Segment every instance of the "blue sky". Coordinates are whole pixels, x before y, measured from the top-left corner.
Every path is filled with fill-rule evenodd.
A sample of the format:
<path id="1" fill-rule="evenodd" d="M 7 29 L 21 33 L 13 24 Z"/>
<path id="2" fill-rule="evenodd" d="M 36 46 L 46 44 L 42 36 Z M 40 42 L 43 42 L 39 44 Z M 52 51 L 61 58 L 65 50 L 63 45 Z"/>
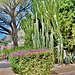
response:
<path id="1" fill-rule="evenodd" d="M 4 34 L 0 33 L 0 40 L 4 38 L 4 36 L 7 36 Z"/>

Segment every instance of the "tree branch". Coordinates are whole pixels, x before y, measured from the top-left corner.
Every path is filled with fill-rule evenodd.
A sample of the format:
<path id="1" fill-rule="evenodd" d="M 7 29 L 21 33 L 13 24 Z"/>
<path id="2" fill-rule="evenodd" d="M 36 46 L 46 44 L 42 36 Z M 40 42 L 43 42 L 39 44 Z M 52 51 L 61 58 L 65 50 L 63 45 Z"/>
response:
<path id="1" fill-rule="evenodd" d="M 1 30 L 3 31 L 3 29 L 0 29 Z"/>
<path id="2" fill-rule="evenodd" d="M 9 25 L 13 31 L 13 26 L 11 24 L 11 22 L 10 22 L 7 24 L 7 21 L 4 21 L 1 17 L 0 20 L 2 20 L 6 25 Z"/>
<path id="3" fill-rule="evenodd" d="M 21 11 L 26 10 L 30 3 L 30 2 L 26 5 L 28 6 L 23 7 L 25 8 L 19 9 L 19 10 L 16 15 L 17 16 Z"/>
<path id="4" fill-rule="evenodd" d="M 12 25 L 10 21 L 10 26 L 13 32 L 13 30 L 14 30 Z"/>
<path id="5" fill-rule="evenodd" d="M 9 8 L 11 9 L 11 4 L 10 0 L 9 0 L 9 4 L 10 4 Z"/>
<path id="6" fill-rule="evenodd" d="M 9 35 L 9 33 L 7 33 L 0 31 L 0 33 L 6 34 Z"/>
<path id="7" fill-rule="evenodd" d="M 0 20 L 3 21 L 7 26 L 7 21 L 4 21 L 1 17 Z"/>
<path id="8" fill-rule="evenodd" d="M 8 29 L 7 29 L 4 27 L 0 25 L 1 28 L 9 33 L 10 33 L 12 32 Z"/>
<path id="9" fill-rule="evenodd" d="M 15 5 L 13 9 L 14 9 L 19 5 L 21 0 L 19 0 L 17 4 L 14 3 Z"/>
<path id="10" fill-rule="evenodd" d="M 7 12 L 9 12 L 9 8 L 7 8 L 7 7 L 4 3 L 3 5 L 5 8 Z"/>
<path id="11" fill-rule="evenodd" d="M 19 19 L 18 24 L 17 22 L 17 27 L 19 25 L 20 21 L 23 17 L 22 15 Z"/>
<path id="12" fill-rule="evenodd" d="M 0 32 L 6 32 L 9 33 L 3 29 L 0 29 Z"/>
<path id="13" fill-rule="evenodd" d="M 2 11 L 11 16 L 11 14 L 4 9 L 2 8 L 0 8 Z"/>
<path id="14" fill-rule="evenodd" d="M 9 0 L 9 4 L 6 2 L 5 1 L 2 1 L 2 3 L 9 7 L 11 9 L 11 3 L 10 0 Z M 10 4 L 10 5 L 9 5 Z"/>

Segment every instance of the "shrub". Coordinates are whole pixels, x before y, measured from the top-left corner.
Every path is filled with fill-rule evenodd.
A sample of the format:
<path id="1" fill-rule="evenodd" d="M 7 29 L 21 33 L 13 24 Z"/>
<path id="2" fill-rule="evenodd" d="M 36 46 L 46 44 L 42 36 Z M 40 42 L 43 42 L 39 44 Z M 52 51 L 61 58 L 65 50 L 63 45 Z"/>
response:
<path id="1" fill-rule="evenodd" d="M 51 52 L 48 50 L 36 50 L 38 51 L 34 50 L 34 51 L 29 50 L 27 51 L 13 52 L 10 54 L 10 60 L 11 66 L 14 72 L 19 74 L 28 75 L 40 75 L 38 74 L 45 75 L 50 75 L 50 68 L 52 67 L 53 63 Z"/>
<path id="2" fill-rule="evenodd" d="M 25 50 L 23 49 L 28 50 L 24 48 L 26 47 L 19 46 L 21 47 L 15 47 L 15 49 L 12 48 L 8 50 L 9 49 L 3 49 L 3 53 L 5 54 L 9 54 L 15 51 L 17 52 L 20 51 Z"/>
<path id="3" fill-rule="evenodd" d="M 14 51 L 14 49 L 9 49 L 11 50 L 6 49 L 3 49 L 3 53 L 6 54 L 8 54 Z"/>

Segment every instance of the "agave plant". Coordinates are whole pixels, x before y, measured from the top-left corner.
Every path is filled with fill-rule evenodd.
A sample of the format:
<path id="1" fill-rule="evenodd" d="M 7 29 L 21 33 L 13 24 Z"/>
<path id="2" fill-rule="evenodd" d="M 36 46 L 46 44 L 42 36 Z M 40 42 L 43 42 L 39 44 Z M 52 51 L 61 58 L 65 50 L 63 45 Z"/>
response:
<path id="1" fill-rule="evenodd" d="M 75 55 L 74 54 L 70 52 L 70 53 L 67 54 L 67 56 L 64 61 L 66 62 L 64 63 L 71 63 L 72 64 L 75 60 Z"/>
<path id="2" fill-rule="evenodd" d="M 75 56 L 74 54 L 73 61 L 74 63 L 75 61 Z"/>
<path id="3" fill-rule="evenodd" d="M 73 63 L 73 61 L 75 58 L 74 54 L 70 52 L 68 55 L 70 63 Z"/>

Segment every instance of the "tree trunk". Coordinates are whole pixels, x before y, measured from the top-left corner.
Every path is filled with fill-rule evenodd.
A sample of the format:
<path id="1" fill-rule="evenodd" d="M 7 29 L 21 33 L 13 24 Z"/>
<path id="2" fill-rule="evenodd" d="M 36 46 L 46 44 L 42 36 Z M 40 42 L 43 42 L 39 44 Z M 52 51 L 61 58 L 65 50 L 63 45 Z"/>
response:
<path id="1" fill-rule="evenodd" d="M 14 48 L 17 47 L 18 47 L 17 36 L 14 36 L 13 40 Z"/>
<path id="2" fill-rule="evenodd" d="M 17 40 L 18 36 L 17 35 L 17 28 L 15 20 L 14 11 L 16 10 L 12 9 L 12 14 L 11 18 L 12 16 L 12 21 L 14 30 L 12 30 L 12 37 L 14 48 L 17 47 L 18 47 L 18 43 Z"/>
<path id="3" fill-rule="evenodd" d="M 16 31 L 13 31 L 11 36 L 13 41 L 14 48 L 17 47 L 18 47 L 18 43 L 17 38 L 18 38 L 17 33 L 17 28 Z"/>

